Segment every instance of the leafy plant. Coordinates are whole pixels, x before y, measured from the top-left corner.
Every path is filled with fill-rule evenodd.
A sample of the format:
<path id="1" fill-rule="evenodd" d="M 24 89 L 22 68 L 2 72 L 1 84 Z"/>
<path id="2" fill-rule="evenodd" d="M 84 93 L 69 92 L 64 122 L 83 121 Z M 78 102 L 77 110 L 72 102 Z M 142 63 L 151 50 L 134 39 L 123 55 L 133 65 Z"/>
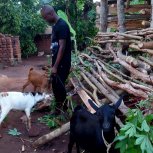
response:
<path id="1" fill-rule="evenodd" d="M 18 136 L 22 134 L 19 132 L 18 131 L 15 127 L 14 129 L 9 129 L 8 134 L 14 136 Z"/>
<path id="2" fill-rule="evenodd" d="M 96 27 L 95 28 L 96 12 L 96 8 L 93 2 L 94 1 L 88 0 L 81 0 L 67 1 L 67 3 L 66 4 L 64 0 L 52 0 L 50 4 L 57 10 L 61 10 L 66 13 L 69 21 L 74 29 L 76 33 L 76 37 L 78 49 L 81 50 L 85 48 L 90 42 L 86 38 L 87 36 L 91 38 L 92 38 L 96 35 L 98 31 Z"/>
<path id="3" fill-rule="evenodd" d="M 40 118 L 37 119 L 41 122 L 39 123 L 44 123 L 45 124 L 50 128 L 54 128 L 58 127 L 58 125 L 55 117 L 50 115 L 46 115 Z"/>
<path id="4" fill-rule="evenodd" d="M 152 153 L 153 151 L 153 127 L 152 123 L 153 119 L 153 114 L 151 114 L 144 116 L 141 110 L 139 109 L 132 109 L 134 110 L 129 110 L 126 124 L 122 127 L 120 131 L 118 136 L 116 137 L 115 141 L 117 141 L 116 148 L 118 148 L 120 149 L 120 153 L 142 153 Z"/>

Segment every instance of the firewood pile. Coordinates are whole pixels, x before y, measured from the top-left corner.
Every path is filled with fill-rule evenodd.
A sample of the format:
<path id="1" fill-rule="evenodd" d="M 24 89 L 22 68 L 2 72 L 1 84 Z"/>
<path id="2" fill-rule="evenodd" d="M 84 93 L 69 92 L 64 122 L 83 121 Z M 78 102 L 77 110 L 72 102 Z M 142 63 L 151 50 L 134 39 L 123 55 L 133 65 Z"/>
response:
<path id="1" fill-rule="evenodd" d="M 128 31 L 124 33 L 98 33 L 94 41 L 97 44 L 86 48 L 87 52 L 79 54 L 80 65 L 76 67 L 80 70 L 81 77 L 79 81 L 80 86 L 87 92 L 98 105 L 100 105 L 105 102 L 111 102 L 115 103 L 119 97 L 119 95 L 123 92 L 129 93 L 131 96 L 135 97 L 140 100 L 148 99 L 151 94 L 152 94 L 153 90 L 153 75 L 152 71 L 153 63 L 152 59 L 153 49 L 153 29 L 144 29 L 140 30 Z M 121 111 L 125 114 L 127 111 L 127 106 L 123 104 L 123 107 L 121 107 Z"/>

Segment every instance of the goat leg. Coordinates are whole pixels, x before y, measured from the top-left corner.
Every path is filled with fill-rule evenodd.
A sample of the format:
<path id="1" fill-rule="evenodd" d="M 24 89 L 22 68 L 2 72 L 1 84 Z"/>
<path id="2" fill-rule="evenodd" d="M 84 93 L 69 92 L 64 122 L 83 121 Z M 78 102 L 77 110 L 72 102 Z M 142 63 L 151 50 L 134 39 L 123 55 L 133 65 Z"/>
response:
<path id="1" fill-rule="evenodd" d="M 26 109 L 25 111 L 27 118 L 27 122 L 28 120 L 27 125 L 27 130 L 29 131 L 31 128 L 31 119 L 30 114 L 31 110 L 30 109 Z"/>
<path id="2" fill-rule="evenodd" d="M 76 145 L 77 153 L 80 153 L 80 148 L 78 143 L 76 143 Z"/>
<path id="3" fill-rule="evenodd" d="M 75 141 L 71 133 L 70 134 L 70 138 L 68 146 L 68 152 L 66 153 L 72 153 L 72 149 L 75 142 Z M 79 147 L 77 144 L 77 153 L 80 153 L 80 151 L 78 147 Z"/>
<path id="4" fill-rule="evenodd" d="M 32 129 L 31 128 L 31 117 L 29 117 L 28 120 L 28 130 Z"/>
<path id="5" fill-rule="evenodd" d="M 24 92 L 24 89 L 31 83 L 28 81 L 23 85 L 22 92 Z"/>

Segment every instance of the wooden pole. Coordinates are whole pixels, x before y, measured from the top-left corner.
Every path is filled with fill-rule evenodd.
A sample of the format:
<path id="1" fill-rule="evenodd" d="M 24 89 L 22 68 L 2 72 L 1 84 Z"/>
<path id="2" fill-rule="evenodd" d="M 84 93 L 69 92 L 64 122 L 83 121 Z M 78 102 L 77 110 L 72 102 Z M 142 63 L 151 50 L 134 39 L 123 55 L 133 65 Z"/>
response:
<path id="1" fill-rule="evenodd" d="M 151 21 L 150 28 L 153 28 L 153 0 L 151 0 Z"/>
<path id="2" fill-rule="evenodd" d="M 118 23 L 118 28 L 119 32 L 123 32 L 122 33 L 126 31 L 125 26 L 125 20 L 124 7 L 124 0 L 117 0 L 117 9 Z"/>
<path id="3" fill-rule="evenodd" d="M 106 32 L 107 31 L 108 19 L 108 5 L 107 0 L 101 0 L 100 15 L 100 31 L 102 32 Z"/>

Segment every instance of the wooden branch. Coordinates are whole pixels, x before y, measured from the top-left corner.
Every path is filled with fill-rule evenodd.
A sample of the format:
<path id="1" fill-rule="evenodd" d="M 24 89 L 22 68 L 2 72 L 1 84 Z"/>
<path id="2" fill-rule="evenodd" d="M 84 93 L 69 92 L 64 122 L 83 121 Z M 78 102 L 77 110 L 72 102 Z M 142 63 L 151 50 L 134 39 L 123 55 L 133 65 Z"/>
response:
<path id="1" fill-rule="evenodd" d="M 119 63 L 123 66 L 129 71 L 133 74 L 138 78 L 142 80 L 143 81 L 149 82 L 149 83 L 153 84 L 153 77 L 142 73 L 137 70 L 128 64 L 124 61 L 118 58 L 119 59 L 117 59 Z"/>
<path id="2" fill-rule="evenodd" d="M 153 67 L 153 62 L 148 59 L 144 58 L 146 57 L 139 56 L 140 59 L 144 61 L 148 64 Z"/>
<path id="3" fill-rule="evenodd" d="M 146 39 L 150 39 L 148 40 L 153 39 L 153 34 L 149 34 L 151 35 L 147 35 L 146 38 Z"/>
<path id="4" fill-rule="evenodd" d="M 117 35 L 127 37 L 125 38 L 135 39 L 142 40 L 144 38 L 140 36 L 131 35 L 133 34 L 120 33 L 116 33 Z"/>
<path id="5" fill-rule="evenodd" d="M 84 72 L 89 79 L 90 77 L 90 79 L 97 87 L 103 94 L 103 96 L 104 94 L 106 98 L 107 97 L 111 102 L 116 103 L 118 99 L 115 97 L 104 88 L 100 82 L 93 77 L 90 73 L 86 71 L 82 68 L 79 69 Z M 128 110 L 128 108 L 122 103 L 119 109 L 120 109 L 123 114 L 126 114 Z"/>
<path id="6" fill-rule="evenodd" d="M 109 67 L 114 70 L 116 72 L 124 77 L 125 77 L 139 84 L 143 84 L 146 87 L 152 88 L 151 86 L 148 85 L 149 85 L 143 82 L 137 80 L 128 76 L 123 73 L 100 59 L 96 57 L 93 57 L 91 58 L 90 56 L 88 56 L 87 54 L 81 53 L 81 55 L 80 56 L 82 56 L 88 59 L 89 61 L 93 61 L 93 59 L 99 60 L 99 62 L 100 62 L 108 66 Z M 92 58 L 94 58 L 92 59 Z M 135 70 L 135 69 L 134 69 Z"/>
<path id="7" fill-rule="evenodd" d="M 113 93 L 111 94 L 117 98 L 119 98 L 119 97 L 115 90 L 114 90 L 107 84 L 105 82 L 99 74 L 92 68 L 90 68 L 90 70 L 93 74 L 99 81 L 108 91 L 108 92 Z"/>
<path id="8" fill-rule="evenodd" d="M 132 44 L 130 45 L 129 46 L 129 47 L 137 50 L 138 51 L 139 51 L 151 54 L 152 56 L 153 54 L 153 50 L 149 49 L 141 49 L 136 45 Z"/>
<path id="9" fill-rule="evenodd" d="M 76 88 L 76 90 L 78 94 L 82 100 L 83 102 L 91 113 L 95 113 L 95 111 L 90 105 L 88 102 L 88 99 L 91 99 L 81 87 L 79 87 L 77 82 L 76 79 L 72 78 L 74 79 L 70 78 L 70 80 L 75 88 Z"/>
<path id="10" fill-rule="evenodd" d="M 45 135 L 41 137 L 33 143 L 33 146 L 36 147 L 40 146 L 52 140 L 57 137 L 66 132 L 70 129 L 70 122 L 67 123 L 63 125 L 59 128 L 52 132 L 50 132 L 50 133 Z"/>
<path id="11" fill-rule="evenodd" d="M 107 40 L 105 41 L 95 41 L 95 43 L 103 44 L 108 43 L 118 43 L 116 42 L 125 43 L 130 43 L 128 44 L 133 43 L 139 44 L 140 42 L 136 40 Z"/>
<path id="12" fill-rule="evenodd" d="M 135 96 L 141 97 L 144 98 L 148 98 L 147 94 L 144 92 L 143 91 L 134 89 L 131 85 L 127 83 L 123 84 L 122 84 L 118 82 L 113 81 L 109 79 L 108 79 L 107 75 L 102 72 L 101 71 L 101 75 L 105 82 L 110 85 L 114 87 L 120 88 L 121 89 Z"/>
<path id="13" fill-rule="evenodd" d="M 136 68 L 138 67 L 138 61 L 134 58 L 131 56 L 126 56 L 122 54 L 122 50 L 120 50 L 117 52 L 117 56 L 121 59 L 125 61 L 131 65 Z"/>
<path id="14" fill-rule="evenodd" d="M 90 82 L 90 81 L 83 72 L 80 73 L 81 75 L 84 79 L 94 91 L 93 92 L 93 96 L 96 103 L 100 106 L 100 104 L 97 96 L 97 92 L 98 90 L 96 86 Z"/>
<path id="15" fill-rule="evenodd" d="M 133 82 L 125 80 L 122 78 L 116 75 L 107 69 L 104 65 L 105 64 L 103 64 L 99 62 L 99 63 L 108 74 L 114 77 L 124 83 L 126 83 L 130 84 L 134 87 L 138 88 L 138 89 L 146 91 L 151 92 L 153 91 L 153 89 L 150 88 L 139 84 L 137 84 Z"/>

